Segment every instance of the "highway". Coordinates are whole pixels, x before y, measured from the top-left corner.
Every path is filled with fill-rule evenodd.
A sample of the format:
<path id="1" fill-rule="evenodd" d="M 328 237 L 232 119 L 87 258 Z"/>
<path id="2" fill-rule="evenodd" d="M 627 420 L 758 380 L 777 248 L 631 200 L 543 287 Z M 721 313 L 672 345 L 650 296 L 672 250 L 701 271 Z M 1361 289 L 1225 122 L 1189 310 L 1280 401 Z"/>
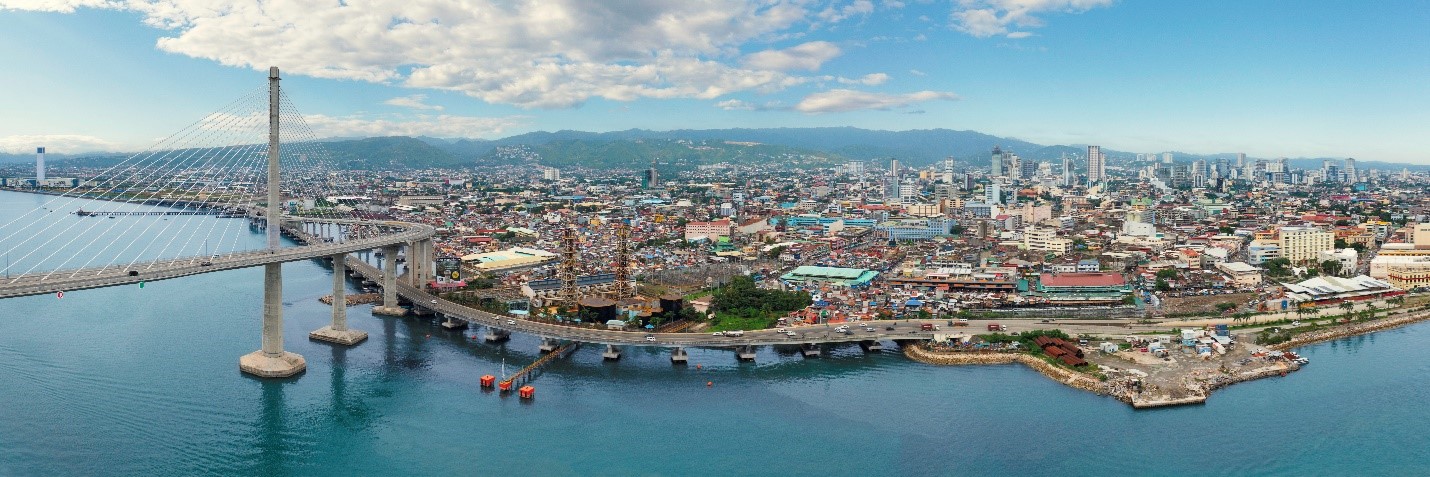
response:
<path id="1" fill-rule="evenodd" d="M 303 223 L 323 223 L 383 226 L 398 229 L 395 233 L 337 242 L 281 248 L 276 251 L 260 250 L 208 257 L 185 257 L 81 269 L 34 272 L 0 280 L 0 298 L 48 294 L 77 290 L 116 286 L 177 278 L 192 275 L 259 266 L 271 263 L 292 262 L 338 254 L 355 252 L 426 239 L 435 234 L 435 228 L 426 225 L 400 222 L 381 222 L 347 219 L 302 219 Z"/>

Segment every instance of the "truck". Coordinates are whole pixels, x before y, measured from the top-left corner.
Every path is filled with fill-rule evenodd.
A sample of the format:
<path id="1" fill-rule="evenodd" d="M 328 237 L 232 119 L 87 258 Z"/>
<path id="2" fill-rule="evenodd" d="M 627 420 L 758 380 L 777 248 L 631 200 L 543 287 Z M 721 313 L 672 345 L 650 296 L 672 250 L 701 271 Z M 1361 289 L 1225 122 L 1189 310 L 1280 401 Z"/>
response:
<path id="1" fill-rule="evenodd" d="M 744 332 L 740 330 L 731 330 L 725 332 L 725 336 L 732 336 L 736 337 L 743 336 Z"/>
<path id="2" fill-rule="evenodd" d="M 929 323 L 923 323 L 920 327 L 921 332 L 922 331 L 932 331 L 935 329 L 933 324 Z"/>
<path id="3" fill-rule="evenodd" d="M 988 331 L 1006 331 L 1007 327 L 1003 325 L 996 323 L 990 323 L 986 326 Z"/>

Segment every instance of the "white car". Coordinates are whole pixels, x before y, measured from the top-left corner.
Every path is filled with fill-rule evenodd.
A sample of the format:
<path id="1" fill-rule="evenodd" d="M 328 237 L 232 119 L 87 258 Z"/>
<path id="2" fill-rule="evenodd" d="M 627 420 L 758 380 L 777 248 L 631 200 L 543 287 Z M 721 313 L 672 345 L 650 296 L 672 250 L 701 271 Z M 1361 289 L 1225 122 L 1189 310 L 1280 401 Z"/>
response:
<path id="1" fill-rule="evenodd" d="M 712 332 L 712 336 L 725 336 L 725 333 L 722 331 Z"/>
<path id="2" fill-rule="evenodd" d="M 505 322 L 509 325 L 515 325 L 516 323 L 517 322 L 513 319 L 510 319 Z"/>
<path id="3" fill-rule="evenodd" d="M 648 335 L 645 337 L 645 341 L 649 342 L 653 342 L 657 340 L 656 339 L 653 335 Z"/>

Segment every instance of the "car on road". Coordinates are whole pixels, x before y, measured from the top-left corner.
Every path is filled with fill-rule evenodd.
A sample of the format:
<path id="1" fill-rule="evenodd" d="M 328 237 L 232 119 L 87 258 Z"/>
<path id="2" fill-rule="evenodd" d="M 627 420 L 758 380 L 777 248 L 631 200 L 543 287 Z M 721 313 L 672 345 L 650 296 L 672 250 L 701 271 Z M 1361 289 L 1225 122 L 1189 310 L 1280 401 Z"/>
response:
<path id="1" fill-rule="evenodd" d="M 712 336 L 725 336 L 725 333 L 722 331 L 717 331 L 712 333 Z"/>
<path id="2" fill-rule="evenodd" d="M 649 342 L 653 342 L 657 340 L 656 339 L 653 335 L 646 335 L 645 337 L 645 341 Z"/>
<path id="3" fill-rule="evenodd" d="M 438 302 L 438 300 L 436 299 L 434 299 L 429 302 L 432 304 L 437 304 Z"/>
<path id="4" fill-rule="evenodd" d="M 509 325 L 514 325 L 516 324 L 515 320 L 511 319 L 510 319 L 505 322 Z"/>
<path id="5" fill-rule="evenodd" d="M 200 263 L 200 266 L 206 266 L 204 267 L 211 266 L 212 266 L 212 262 L 208 261 L 204 261 Z"/>
<path id="6" fill-rule="evenodd" d="M 895 327 L 892 325 L 885 327 L 886 331 L 891 331 L 895 330 Z"/>

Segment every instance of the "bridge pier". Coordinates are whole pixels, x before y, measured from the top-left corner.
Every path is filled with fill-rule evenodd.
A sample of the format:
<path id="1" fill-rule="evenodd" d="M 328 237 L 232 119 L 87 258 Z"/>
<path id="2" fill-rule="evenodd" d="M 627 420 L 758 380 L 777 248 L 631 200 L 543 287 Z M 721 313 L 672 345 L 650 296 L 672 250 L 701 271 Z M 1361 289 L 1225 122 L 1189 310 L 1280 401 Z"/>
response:
<path id="1" fill-rule="evenodd" d="M 860 347 L 866 352 L 877 352 L 882 350 L 882 345 L 880 341 L 874 340 L 866 340 L 859 343 Z"/>
<path id="2" fill-rule="evenodd" d="M 821 353 L 821 350 L 819 345 L 815 343 L 806 343 L 801 346 L 801 350 L 804 357 L 808 358 L 815 357 L 819 357 Z"/>
<path id="3" fill-rule="evenodd" d="M 500 342 L 510 340 L 510 332 L 494 328 L 488 327 L 487 332 L 484 338 L 486 342 Z"/>
<path id="4" fill-rule="evenodd" d="M 396 277 L 397 273 L 396 266 L 397 246 L 392 246 L 384 247 L 383 266 L 383 273 L 381 279 L 381 284 L 383 296 L 382 306 L 375 306 L 372 310 L 373 315 L 398 316 L 406 315 L 406 310 L 398 306 Z"/>
<path id="5" fill-rule="evenodd" d="M 259 377 L 272 378 L 290 377 L 306 370 L 306 361 L 301 355 L 283 350 L 282 319 L 282 300 L 281 263 L 265 264 L 265 286 L 262 331 L 262 349 L 240 357 L 240 371 Z"/>
<path id="6" fill-rule="evenodd" d="M 688 355 L 685 350 L 681 347 L 677 347 L 672 350 L 671 360 L 673 364 L 688 364 Z"/>
<path id="7" fill-rule="evenodd" d="M 756 354 L 754 346 L 741 346 L 736 348 L 737 355 L 737 359 L 741 361 L 755 361 L 756 357 Z"/>
<path id="8" fill-rule="evenodd" d="M 552 352 L 559 346 L 558 341 L 554 339 L 548 338 L 542 338 L 541 342 L 539 346 L 539 352 L 543 354 Z"/>
<path id="9" fill-rule="evenodd" d="M 346 288 L 346 254 L 336 254 L 331 256 L 333 267 L 333 288 L 332 319 L 331 324 L 309 333 L 310 339 L 330 342 L 347 346 L 351 346 L 367 339 L 367 333 L 361 330 L 349 329 L 347 325 L 345 292 Z"/>
<path id="10" fill-rule="evenodd" d="M 619 360 L 621 355 L 621 349 L 613 345 L 608 345 L 602 355 L 603 359 L 608 360 Z"/>
<path id="11" fill-rule="evenodd" d="M 451 316 L 447 316 L 445 321 L 441 325 L 444 329 L 456 331 L 467 329 L 469 325 L 467 322 L 459 320 L 454 320 Z"/>

